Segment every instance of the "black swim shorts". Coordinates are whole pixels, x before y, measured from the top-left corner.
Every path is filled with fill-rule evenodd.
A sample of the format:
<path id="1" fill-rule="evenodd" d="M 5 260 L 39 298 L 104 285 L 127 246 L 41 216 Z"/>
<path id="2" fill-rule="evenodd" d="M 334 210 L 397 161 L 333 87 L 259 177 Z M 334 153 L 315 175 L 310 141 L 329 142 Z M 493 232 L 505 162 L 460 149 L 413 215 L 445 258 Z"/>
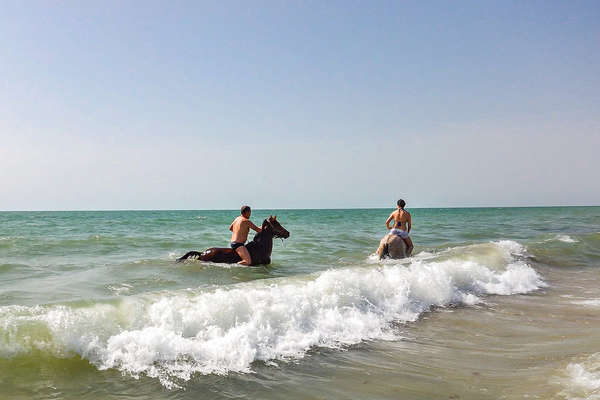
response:
<path id="1" fill-rule="evenodd" d="M 233 250 L 235 250 L 239 247 L 244 246 L 244 243 L 238 242 L 230 242 L 230 245 Z"/>

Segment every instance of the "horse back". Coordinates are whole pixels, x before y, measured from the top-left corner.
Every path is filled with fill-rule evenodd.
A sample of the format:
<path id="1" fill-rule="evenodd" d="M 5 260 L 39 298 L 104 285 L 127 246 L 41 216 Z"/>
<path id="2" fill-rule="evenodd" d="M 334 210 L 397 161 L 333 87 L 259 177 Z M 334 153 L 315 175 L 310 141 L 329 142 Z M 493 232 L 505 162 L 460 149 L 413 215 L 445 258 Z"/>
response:
<path id="1" fill-rule="evenodd" d="M 205 257 L 201 260 L 204 261 L 219 263 L 236 263 L 241 260 L 240 256 L 233 249 L 229 248 L 211 248 L 204 251 Z"/>
<path id="2" fill-rule="evenodd" d="M 230 248 L 210 248 L 200 253 L 196 251 L 190 251 L 176 261 L 182 261 L 188 259 L 210 262 L 221 263 L 236 263 L 242 259 L 239 256 L 235 251 Z"/>

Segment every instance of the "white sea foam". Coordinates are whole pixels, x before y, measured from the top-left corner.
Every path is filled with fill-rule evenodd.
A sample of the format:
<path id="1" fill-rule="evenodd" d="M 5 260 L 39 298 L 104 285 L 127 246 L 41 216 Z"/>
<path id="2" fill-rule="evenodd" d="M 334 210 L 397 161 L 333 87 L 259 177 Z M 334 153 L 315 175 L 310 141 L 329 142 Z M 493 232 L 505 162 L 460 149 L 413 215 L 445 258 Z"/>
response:
<path id="1" fill-rule="evenodd" d="M 571 400 L 600 400 L 600 353 L 595 353 L 590 356 L 581 362 L 570 363 L 566 368 L 565 374 L 567 376 L 558 381 L 565 387 L 559 394 L 564 398 Z"/>
<path id="2" fill-rule="evenodd" d="M 526 248 L 518 242 L 510 240 L 500 240 L 502 241 L 492 242 L 497 245 L 505 251 L 504 256 L 524 256 L 526 252 Z"/>
<path id="3" fill-rule="evenodd" d="M 108 285 L 105 287 L 112 292 L 117 295 L 122 295 L 128 293 L 133 287 L 132 285 L 121 283 L 122 284 Z"/>
<path id="4" fill-rule="evenodd" d="M 567 235 L 557 235 L 555 239 L 562 242 L 567 243 L 577 243 L 578 241 L 574 239 Z"/>
<path id="5" fill-rule="evenodd" d="M 578 243 L 579 241 L 575 239 L 568 235 L 562 235 L 558 234 L 560 235 L 555 235 L 554 237 L 543 240 L 543 242 L 547 242 L 558 241 L 565 243 Z"/>
<path id="6" fill-rule="evenodd" d="M 600 299 L 596 299 L 579 300 L 575 301 L 571 301 L 572 304 L 587 306 L 594 307 L 600 307 Z"/>
<path id="7" fill-rule="evenodd" d="M 250 372 L 254 361 L 268 362 L 301 358 L 314 346 L 338 348 L 373 339 L 392 339 L 397 336 L 389 323 L 414 321 L 434 306 L 471 305 L 482 301 L 482 296 L 490 294 L 506 295 L 531 292 L 545 285 L 538 274 L 514 255 L 525 251 L 518 243 L 507 241 L 475 246 L 475 250 L 496 253 L 481 259 L 495 261 L 489 265 L 472 257 L 452 257 L 438 261 L 416 257 L 407 265 L 396 263 L 330 270 L 307 276 L 256 281 L 208 291 L 188 290 L 125 297 L 118 303 L 79 308 L 65 306 L 39 307 L 0 307 L 0 356 L 6 357 L 37 349 L 61 356 L 79 354 L 101 369 L 114 368 L 137 378 L 142 374 L 158 378 L 167 388 L 175 387 L 179 380 L 188 380 L 193 373 L 211 374 L 225 374 L 232 371 Z"/>

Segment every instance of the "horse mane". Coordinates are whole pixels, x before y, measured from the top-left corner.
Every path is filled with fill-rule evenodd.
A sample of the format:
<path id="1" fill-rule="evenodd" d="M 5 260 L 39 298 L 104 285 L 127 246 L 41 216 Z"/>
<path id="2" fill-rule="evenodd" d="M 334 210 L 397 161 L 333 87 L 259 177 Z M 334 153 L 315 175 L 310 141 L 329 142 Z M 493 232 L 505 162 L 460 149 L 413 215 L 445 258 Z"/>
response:
<path id="1" fill-rule="evenodd" d="M 253 242 L 257 242 L 257 243 L 261 242 L 262 237 L 267 233 L 270 233 L 272 237 L 273 236 L 272 229 L 271 230 L 267 230 L 267 228 L 263 229 L 262 228 L 261 232 L 257 232 L 254 236 L 252 240 Z M 263 222 L 262 226 L 265 226 L 265 222 L 267 222 L 267 220 L 266 218 Z M 266 226 L 270 227 L 270 223 Z"/>
<path id="2" fill-rule="evenodd" d="M 265 228 L 255 234 L 252 241 L 247 244 L 246 246 L 251 255 L 253 261 L 253 265 L 260 263 L 270 263 L 270 257 L 272 249 L 273 237 L 273 228 L 269 223 L 265 224 L 266 220 L 262 224 Z"/>

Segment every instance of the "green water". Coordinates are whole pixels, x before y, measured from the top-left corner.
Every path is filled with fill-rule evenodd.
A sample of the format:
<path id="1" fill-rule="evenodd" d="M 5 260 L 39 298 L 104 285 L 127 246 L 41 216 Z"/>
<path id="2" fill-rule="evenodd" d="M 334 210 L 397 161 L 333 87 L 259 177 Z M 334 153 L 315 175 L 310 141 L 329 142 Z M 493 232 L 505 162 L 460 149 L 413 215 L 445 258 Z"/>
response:
<path id="1" fill-rule="evenodd" d="M 414 253 L 413 259 L 377 261 L 372 255 L 385 231 L 384 221 L 393 209 L 343 210 L 253 210 L 255 224 L 274 213 L 292 237 L 274 243 L 271 265 L 246 268 L 197 262 L 174 263 L 185 251 L 228 246 L 233 211 L 0 212 L 0 384 L 5 398 L 137 398 L 142 399 L 185 398 L 410 398 L 595 398 L 600 388 L 600 319 L 600 284 L 597 273 L 600 262 L 600 207 L 557 207 L 553 208 L 412 209 Z"/>

